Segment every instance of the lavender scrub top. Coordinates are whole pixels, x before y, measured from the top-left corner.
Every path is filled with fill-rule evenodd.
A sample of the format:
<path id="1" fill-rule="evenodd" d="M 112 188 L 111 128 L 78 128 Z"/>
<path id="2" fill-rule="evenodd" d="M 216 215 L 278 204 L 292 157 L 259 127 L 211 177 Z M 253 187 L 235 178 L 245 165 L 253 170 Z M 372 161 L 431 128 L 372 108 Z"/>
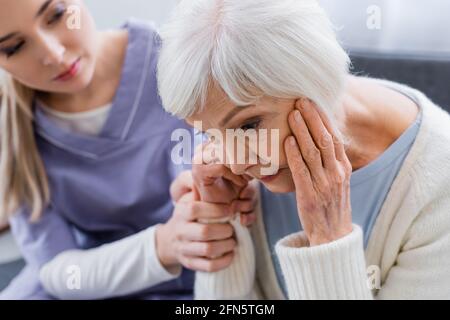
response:
<path id="1" fill-rule="evenodd" d="M 51 121 L 39 107 L 34 107 L 36 140 L 49 178 L 51 193 L 51 203 L 45 210 L 41 219 L 35 225 L 28 222 L 29 212 L 23 207 L 10 221 L 12 231 L 24 257 L 27 265 L 0 296 L 5 299 L 40 299 L 53 298 L 48 296 L 39 282 L 38 273 L 41 266 L 63 251 L 76 248 L 86 249 L 95 247 L 127 237 L 158 223 L 164 223 L 170 218 L 173 208 L 169 192 L 170 183 L 184 167 L 173 165 L 171 154 L 175 142 L 171 142 L 171 133 L 178 128 L 189 129 L 185 123 L 167 114 L 162 107 L 157 91 L 156 70 L 160 41 L 155 31 L 148 24 L 132 19 L 124 26 L 130 34 L 120 83 L 112 104 L 111 111 L 99 136 L 87 136 L 64 130 Z M 162 299 L 192 299 L 193 272 L 184 269 L 180 277 L 135 294 L 131 298 Z"/>

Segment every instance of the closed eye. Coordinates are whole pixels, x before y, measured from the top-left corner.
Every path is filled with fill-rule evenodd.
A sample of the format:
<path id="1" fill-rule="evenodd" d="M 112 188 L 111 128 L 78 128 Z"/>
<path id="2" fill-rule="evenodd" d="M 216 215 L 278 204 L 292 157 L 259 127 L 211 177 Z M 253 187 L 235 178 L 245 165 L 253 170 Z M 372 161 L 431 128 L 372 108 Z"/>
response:
<path id="1" fill-rule="evenodd" d="M 259 126 L 261 122 L 261 120 L 256 120 L 249 122 L 241 126 L 240 129 L 244 130 L 245 131 L 253 129 L 255 130 L 258 129 Z"/>
<path id="2" fill-rule="evenodd" d="M 60 20 L 64 15 L 67 9 L 64 3 L 58 3 L 55 7 L 54 13 L 47 23 L 50 25 Z"/>
<path id="3" fill-rule="evenodd" d="M 22 41 L 20 42 L 14 46 L 1 49 L 0 51 L 8 57 L 6 58 L 9 58 L 15 54 L 18 53 L 25 43 L 26 42 Z"/>

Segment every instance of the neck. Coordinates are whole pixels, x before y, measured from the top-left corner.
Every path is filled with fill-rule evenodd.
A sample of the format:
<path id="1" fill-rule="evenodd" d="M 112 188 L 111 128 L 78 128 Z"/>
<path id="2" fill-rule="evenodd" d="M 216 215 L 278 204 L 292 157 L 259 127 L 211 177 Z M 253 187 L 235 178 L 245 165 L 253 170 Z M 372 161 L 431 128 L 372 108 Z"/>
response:
<path id="1" fill-rule="evenodd" d="M 352 165 L 354 171 L 365 166 L 382 154 L 409 126 L 415 119 L 418 112 L 418 108 L 413 102 L 403 95 L 390 89 L 386 88 L 375 83 L 369 79 L 361 77 L 349 76 L 344 96 L 342 102 L 341 111 L 337 120 L 340 129 L 348 141 L 346 148 L 346 153 Z"/>

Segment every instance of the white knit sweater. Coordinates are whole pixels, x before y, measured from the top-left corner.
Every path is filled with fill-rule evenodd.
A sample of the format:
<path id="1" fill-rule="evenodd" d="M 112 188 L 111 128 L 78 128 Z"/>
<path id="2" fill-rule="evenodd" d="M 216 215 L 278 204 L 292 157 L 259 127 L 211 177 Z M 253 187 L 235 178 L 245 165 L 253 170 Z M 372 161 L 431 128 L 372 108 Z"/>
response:
<path id="1" fill-rule="evenodd" d="M 387 196 L 371 233 L 368 245 L 364 252 L 362 230 L 355 225 L 351 234 L 334 242 L 314 247 L 308 247 L 305 235 L 301 232 L 287 236 L 278 242 L 275 249 L 278 256 L 290 299 L 450 299 L 450 115 L 434 104 L 421 92 L 401 84 L 382 80 L 375 80 L 382 84 L 417 96 L 419 103 L 423 110 L 423 117 L 420 129 L 413 145 Z M 256 255 L 256 278 L 252 292 L 242 296 L 243 298 L 254 297 L 265 299 L 285 299 L 277 280 L 271 257 L 265 232 L 263 217 L 259 206 L 257 224 L 251 229 Z M 228 273 L 229 281 L 222 280 L 225 273 L 221 272 L 222 283 L 233 283 L 234 291 L 243 292 L 239 284 L 244 283 L 236 273 Z M 214 289 L 220 292 L 196 292 L 196 297 L 221 296 L 220 291 L 226 289 L 216 285 Z M 198 281 L 214 281 L 203 275 Z M 217 274 L 211 273 L 208 277 L 213 278 Z M 205 287 L 197 283 L 196 288 Z"/>

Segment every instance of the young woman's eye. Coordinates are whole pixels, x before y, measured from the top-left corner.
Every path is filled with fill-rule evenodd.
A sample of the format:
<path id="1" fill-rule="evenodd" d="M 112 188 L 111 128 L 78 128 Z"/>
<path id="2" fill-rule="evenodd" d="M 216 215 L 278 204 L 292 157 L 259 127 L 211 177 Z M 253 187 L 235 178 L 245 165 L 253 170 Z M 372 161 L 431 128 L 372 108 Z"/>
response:
<path id="1" fill-rule="evenodd" d="M 1 48 L 2 53 L 3 53 L 9 58 L 19 52 L 22 47 L 23 47 L 24 43 L 25 42 L 20 42 L 14 46 L 2 49 Z"/>
<path id="2" fill-rule="evenodd" d="M 241 126 L 240 129 L 244 130 L 245 131 L 252 129 L 257 129 L 260 124 L 261 121 L 259 119 L 258 121 L 254 121 Z"/>
<path id="3" fill-rule="evenodd" d="M 66 11 L 66 6 L 62 3 L 58 3 L 55 7 L 54 12 L 49 21 L 48 20 L 48 25 L 50 25 L 54 23 L 59 21 L 64 15 Z"/>

